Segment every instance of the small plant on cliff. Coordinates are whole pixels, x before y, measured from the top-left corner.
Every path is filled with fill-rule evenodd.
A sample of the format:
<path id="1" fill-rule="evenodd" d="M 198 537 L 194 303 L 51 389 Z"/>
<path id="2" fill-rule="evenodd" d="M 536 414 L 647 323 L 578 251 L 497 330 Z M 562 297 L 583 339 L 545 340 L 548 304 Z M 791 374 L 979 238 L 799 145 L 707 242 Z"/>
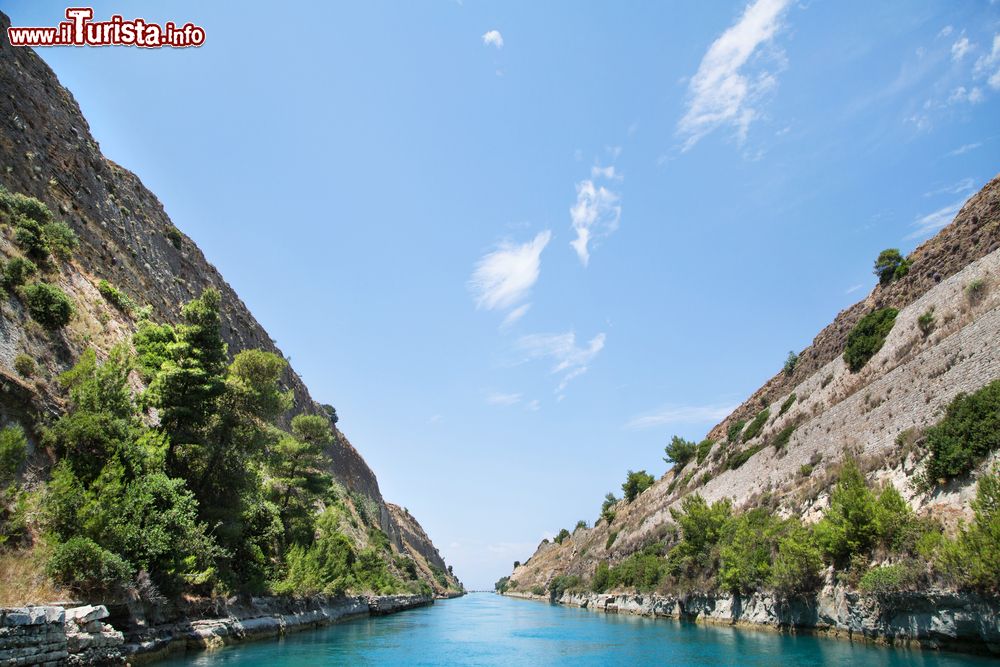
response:
<path id="1" fill-rule="evenodd" d="M 708 456 L 716 442 L 714 439 L 705 439 L 699 443 L 697 447 L 697 461 L 700 465 Z"/>
<path id="2" fill-rule="evenodd" d="M 563 574 L 555 577 L 548 583 L 548 589 L 550 597 L 554 600 L 558 599 L 562 596 L 564 592 L 577 590 L 581 587 L 582 581 L 580 577 L 576 575 L 569 575 Z"/>
<path id="3" fill-rule="evenodd" d="M 880 285 L 886 285 L 904 276 L 908 273 L 910 262 L 904 259 L 898 249 L 892 248 L 882 251 L 876 260 L 873 268 L 873 272 L 879 279 Z"/>
<path id="4" fill-rule="evenodd" d="M 771 444 L 776 451 L 784 449 L 787 445 L 791 437 L 798 425 L 793 423 L 787 426 L 776 435 L 774 437 Z"/>
<path id="5" fill-rule="evenodd" d="M 692 441 L 687 441 L 680 437 L 675 435 L 665 447 L 665 462 L 679 468 L 682 467 L 693 458 L 697 451 L 697 445 Z"/>
<path id="6" fill-rule="evenodd" d="M 0 488 L 5 486 L 14 479 L 15 473 L 25 460 L 27 452 L 27 440 L 23 428 L 19 425 L 12 425 L 0 429 Z"/>
<path id="7" fill-rule="evenodd" d="M 985 295 L 987 290 L 987 284 L 985 279 L 981 278 L 977 278 L 968 283 L 965 290 L 967 297 L 970 303 L 975 304 L 979 303 Z"/>
<path id="8" fill-rule="evenodd" d="M 784 373 L 789 376 L 793 374 L 799 360 L 799 356 L 793 351 L 789 351 L 788 355 L 786 358 L 783 368 Z"/>
<path id="9" fill-rule="evenodd" d="M 58 330 L 68 324 L 74 311 L 72 301 L 59 287 L 46 283 L 36 283 L 23 288 L 23 293 L 29 313 L 33 319 L 50 331 Z"/>
<path id="10" fill-rule="evenodd" d="M 770 415 L 770 410 L 766 408 L 757 414 L 757 415 L 742 434 L 742 441 L 746 442 L 759 435 L 766 423 Z"/>
<path id="11" fill-rule="evenodd" d="M 110 303 L 124 313 L 128 314 L 132 313 L 135 308 L 135 302 L 125 293 L 110 283 L 103 279 L 98 282 L 98 290 L 103 297 Z"/>
<path id="12" fill-rule="evenodd" d="M 938 424 L 927 429 L 924 442 L 931 453 L 926 466 L 926 476 L 929 481 L 952 478 L 967 473 L 993 452 L 1000 448 L 1000 379 L 970 394 L 960 394 L 948 405 L 945 416 Z"/>
<path id="13" fill-rule="evenodd" d="M 610 568 L 607 562 L 602 561 L 598 563 L 591 579 L 591 590 L 597 593 L 602 593 L 606 591 L 610 583 Z"/>
<path id="14" fill-rule="evenodd" d="M 168 225 L 165 232 L 167 238 L 176 249 L 180 249 L 182 244 L 182 233 L 173 225 Z"/>
<path id="15" fill-rule="evenodd" d="M 601 507 L 600 518 L 605 520 L 610 525 L 614 520 L 616 515 L 614 508 L 619 501 L 619 500 L 612 492 L 608 492 L 606 495 Z"/>
<path id="16" fill-rule="evenodd" d="M 961 585 L 989 591 L 1000 591 L 1000 471 L 996 467 L 990 473 L 981 477 L 977 484 L 976 499 L 971 503 L 975 517 L 972 525 L 967 528 L 963 526 L 956 540 L 945 543 L 938 559 L 938 565 L 955 581 Z"/>
<path id="17" fill-rule="evenodd" d="M 852 372 L 858 372 L 882 347 L 886 338 L 893 327 L 898 311 L 893 308 L 885 308 L 869 313 L 861 318 L 848 335 L 844 356 L 845 361 Z"/>
<path id="18" fill-rule="evenodd" d="M 574 533 L 582 529 L 589 529 L 588 521 L 581 519 L 576 524 L 574 529 Z"/>
<path id="19" fill-rule="evenodd" d="M 546 589 L 541 585 L 536 584 L 530 589 L 532 594 L 538 596 L 542 596 L 546 594 Z"/>
<path id="20" fill-rule="evenodd" d="M 66 223 L 59 221 L 52 221 L 43 226 L 43 237 L 47 248 L 51 253 L 64 260 L 70 259 L 79 245 L 79 241 L 76 235 L 73 231 Z"/>
<path id="21" fill-rule="evenodd" d="M 859 589 L 864 592 L 875 595 L 884 595 L 911 589 L 918 583 L 920 572 L 915 564 L 907 562 L 884 565 L 871 569 L 862 576 L 859 583 Z"/>
<path id="22" fill-rule="evenodd" d="M 21 376 L 25 378 L 30 378 L 35 374 L 37 367 L 33 358 L 23 353 L 19 353 L 14 360 L 14 367 L 16 372 Z"/>
<path id="23" fill-rule="evenodd" d="M 570 538 L 570 533 L 567 529 L 563 528 L 559 532 L 554 538 L 554 542 L 558 544 L 562 544 L 569 536 Z"/>
<path id="24" fill-rule="evenodd" d="M 737 420 L 728 427 L 727 432 L 727 439 L 729 443 L 736 443 L 746 423 L 745 420 Z"/>
<path id="25" fill-rule="evenodd" d="M 626 502 L 630 503 L 634 501 L 637 496 L 653 485 L 655 479 L 644 470 L 636 472 L 629 469 L 626 481 L 622 484 L 622 488 Z"/>
<path id="26" fill-rule="evenodd" d="M 925 337 L 932 333 L 936 325 L 936 320 L 933 306 L 918 317 L 917 324 L 921 332 Z"/>
<path id="27" fill-rule="evenodd" d="M 791 407 L 794 403 L 797 397 L 794 392 L 781 404 L 779 412 L 779 416 L 784 415 Z"/>
<path id="28" fill-rule="evenodd" d="M 27 259 L 19 257 L 15 257 L 4 265 L 2 279 L 3 287 L 11 291 L 25 284 L 30 277 L 37 273 L 37 267 L 34 263 Z"/>

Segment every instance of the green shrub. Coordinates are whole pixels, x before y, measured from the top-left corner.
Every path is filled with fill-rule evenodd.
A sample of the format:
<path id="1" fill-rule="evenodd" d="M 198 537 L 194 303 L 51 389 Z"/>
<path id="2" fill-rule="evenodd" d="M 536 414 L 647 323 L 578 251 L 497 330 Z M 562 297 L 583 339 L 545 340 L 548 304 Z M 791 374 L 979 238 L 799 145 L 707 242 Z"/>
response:
<path id="1" fill-rule="evenodd" d="M 107 281 L 108 280 L 101 279 L 98 284 L 98 290 L 105 299 L 121 311 L 127 314 L 132 313 L 135 308 L 135 302 L 125 293 Z"/>
<path id="2" fill-rule="evenodd" d="M 53 331 L 61 328 L 68 324 L 74 311 L 72 301 L 59 287 L 46 283 L 37 283 L 26 286 L 23 290 L 28 310 L 31 317 L 48 330 Z"/>
<path id="3" fill-rule="evenodd" d="M 576 575 L 569 575 L 563 574 L 555 577 L 549 582 L 548 587 L 549 594 L 552 599 L 558 599 L 567 591 L 571 591 L 580 588 L 582 581 L 580 577 Z"/>
<path id="4" fill-rule="evenodd" d="M 615 505 L 619 502 L 619 499 L 615 497 L 613 493 L 609 492 L 608 491 L 602 504 L 600 517 L 606 521 L 610 525 L 614 521 L 616 514 L 614 510 Z"/>
<path id="5" fill-rule="evenodd" d="M 797 398 L 794 392 L 780 405 L 779 416 L 784 415 L 791 407 L 794 403 Z"/>
<path id="6" fill-rule="evenodd" d="M 607 562 L 602 561 L 597 564 L 594 573 L 591 579 L 591 590 L 597 593 L 601 593 L 605 592 L 610 584 L 610 569 Z"/>
<path id="7" fill-rule="evenodd" d="M 14 257 L 3 267 L 3 287 L 9 290 L 13 290 L 18 287 L 24 285 L 27 280 L 36 273 L 38 269 L 34 262 L 24 258 L 18 257 Z"/>
<path id="8" fill-rule="evenodd" d="M 671 515 L 680 528 L 681 540 L 666 554 L 669 571 L 676 576 L 699 576 L 714 569 L 714 554 L 732 514 L 732 504 L 728 497 L 709 505 L 700 494 L 692 494 L 683 498 L 680 509 L 670 508 Z"/>
<path id="9" fill-rule="evenodd" d="M 652 591 L 659 585 L 665 574 L 665 563 L 662 557 L 657 552 L 662 549 L 662 545 L 656 544 L 634 553 L 610 570 L 608 586 L 615 587 L 633 588 L 639 591 Z"/>
<path id="10" fill-rule="evenodd" d="M 783 366 L 783 370 L 786 375 L 792 375 L 797 365 L 799 358 L 797 354 L 793 351 L 789 351 L 788 355 Z"/>
<path id="11" fill-rule="evenodd" d="M 636 472 L 629 470 L 627 474 L 627 479 L 622 485 L 625 500 L 630 503 L 640 494 L 650 487 L 654 483 L 655 479 L 644 470 Z"/>
<path id="12" fill-rule="evenodd" d="M 765 408 L 753 420 L 742 434 L 742 441 L 746 442 L 759 435 L 766 423 L 770 415 L 769 409 Z"/>
<path id="13" fill-rule="evenodd" d="M 849 334 L 844 354 L 845 361 L 852 372 L 857 372 L 881 349 L 894 324 L 898 311 L 893 308 L 885 308 L 869 313 L 861 318 Z"/>
<path id="14" fill-rule="evenodd" d="M 727 430 L 727 441 L 730 443 L 736 443 L 746 423 L 745 420 L 738 420 L 730 425 Z"/>
<path id="15" fill-rule="evenodd" d="M 554 543 L 561 544 L 565 541 L 564 540 L 570 537 L 570 533 L 567 529 L 563 528 L 559 532 L 554 539 Z"/>
<path id="16" fill-rule="evenodd" d="M 803 477 L 807 477 L 811 475 L 814 469 L 814 466 L 810 464 L 803 464 L 799 469 L 799 474 Z"/>
<path id="17" fill-rule="evenodd" d="M 573 532 L 583 529 L 588 529 L 589 527 L 587 520 L 580 519 L 576 524 Z"/>
<path id="18" fill-rule="evenodd" d="M 180 249 L 182 244 L 182 234 L 175 226 L 169 225 L 165 231 L 165 235 L 167 238 L 176 249 Z"/>
<path id="19" fill-rule="evenodd" d="M 38 222 L 30 218 L 20 217 L 15 224 L 15 232 L 14 241 L 28 256 L 38 262 L 48 262 L 48 248 L 44 236 L 43 226 Z"/>
<path id="20" fill-rule="evenodd" d="M 960 394 L 948 405 L 945 416 L 940 422 L 926 430 L 925 443 L 930 453 L 926 468 L 926 476 L 929 481 L 952 478 L 967 473 L 993 452 L 1000 448 L 1000 379 L 971 394 Z"/>
<path id="21" fill-rule="evenodd" d="M 500 594 L 504 594 L 508 590 L 510 583 L 510 576 L 504 576 L 495 583 L 494 590 Z"/>
<path id="22" fill-rule="evenodd" d="M 925 337 L 929 335 L 934 329 L 936 325 L 936 320 L 933 307 L 930 308 L 918 317 L 917 323 L 920 330 Z"/>
<path id="23" fill-rule="evenodd" d="M 93 540 L 83 537 L 74 537 L 56 547 L 46 567 L 46 572 L 56 583 L 67 586 L 75 591 L 85 595 L 108 595 L 123 586 L 131 579 L 132 571 L 131 565 L 115 554 L 97 545 Z"/>
<path id="24" fill-rule="evenodd" d="M 919 571 L 914 565 L 907 563 L 896 563 L 898 564 L 885 565 L 874 568 L 865 573 L 860 580 L 859 589 L 864 592 L 876 595 L 883 595 L 912 589 L 917 583 L 919 579 Z"/>
<path id="25" fill-rule="evenodd" d="M 724 528 L 720 553 L 719 580 L 723 589 L 744 593 L 748 593 L 758 589 L 770 579 L 771 571 L 772 552 L 777 533 L 781 526 L 781 522 L 764 509 L 758 508 L 732 518 Z"/>
<path id="26" fill-rule="evenodd" d="M 544 587 L 536 584 L 531 589 L 531 593 L 537 596 L 541 596 L 545 595 L 546 591 Z"/>
<path id="27" fill-rule="evenodd" d="M 697 445 L 697 461 L 700 465 L 708 456 L 716 442 L 714 439 L 704 439 Z"/>
<path id="28" fill-rule="evenodd" d="M 404 555 L 396 555 L 394 558 L 394 563 L 397 569 L 403 573 L 411 580 L 416 579 L 418 575 L 416 563 L 412 558 Z"/>
<path id="29" fill-rule="evenodd" d="M 797 428 L 797 424 L 790 424 L 781 430 L 773 439 L 772 444 L 775 450 L 780 450 L 787 446 L 791 436 Z"/>
<path id="30" fill-rule="evenodd" d="M 943 543 L 937 563 L 958 585 L 993 592 L 1000 591 L 1000 475 L 995 467 L 990 473 L 983 476 L 978 480 L 976 498 L 971 504 L 974 511 L 974 520 L 971 526 L 962 529 L 957 539 Z"/>
<path id="31" fill-rule="evenodd" d="M 605 548 L 606 550 L 610 548 L 614 543 L 619 535 L 619 531 L 613 531 L 609 533 L 606 541 Z"/>
<path id="32" fill-rule="evenodd" d="M 23 429 L 19 424 L 0 428 L 0 485 L 6 485 L 13 479 L 18 469 L 25 461 L 27 452 L 27 439 Z"/>
<path id="33" fill-rule="evenodd" d="M 66 260 L 70 258 L 78 247 L 79 242 L 76 235 L 73 231 L 66 223 L 59 221 L 52 221 L 43 226 L 42 234 L 48 250 L 60 258 Z"/>
<path id="34" fill-rule="evenodd" d="M 750 447 L 738 452 L 731 453 L 727 460 L 727 466 L 732 470 L 738 469 L 754 455 L 762 450 L 767 444 L 762 442 L 754 446 Z"/>
<path id="35" fill-rule="evenodd" d="M 889 284 L 894 280 L 897 269 L 904 265 L 904 259 L 898 249 L 891 248 L 882 251 L 876 260 L 873 268 L 873 272 L 879 279 L 880 284 L 885 285 Z M 908 269 L 908 264 L 906 264 L 907 269 L 902 274 L 903 276 Z"/>
<path id="36" fill-rule="evenodd" d="M 25 378 L 29 378 L 33 376 L 36 371 L 36 364 L 33 358 L 23 353 L 19 353 L 14 360 L 14 370 L 20 375 Z"/>
<path id="37" fill-rule="evenodd" d="M 966 287 L 966 295 L 970 303 L 976 304 L 985 296 L 987 289 L 987 284 L 985 279 L 981 278 L 977 278 L 969 282 Z"/>
<path id="38" fill-rule="evenodd" d="M 820 550 L 815 543 L 812 532 L 807 528 L 799 524 L 794 526 L 778 540 L 776 553 L 771 567 L 770 584 L 780 596 L 787 597 L 811 591 L 818 587 L 823 563 Z"/>
<path id="39" fill-rule="evenodd" d="M 665 448 L 666 457 L 664 459 L 665 463 L 672 464 L 678 467 L 682 467 L 693 458 L 697 450 L 697 445 L 691 441 L 687 441 L 676 435 L 672 437 L 671 441 Z"/>

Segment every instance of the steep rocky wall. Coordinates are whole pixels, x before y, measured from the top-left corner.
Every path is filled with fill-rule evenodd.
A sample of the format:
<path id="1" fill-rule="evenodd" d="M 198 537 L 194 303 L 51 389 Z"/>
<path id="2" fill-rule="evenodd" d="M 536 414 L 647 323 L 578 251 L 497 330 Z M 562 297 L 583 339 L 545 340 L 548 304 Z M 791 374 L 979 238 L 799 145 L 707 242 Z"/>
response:
<path id="1" fill-rule="evenodd" d="M 671 520 L 670 510 L 687 494 L 697 492 L 710 501 L 729 496 L 738 505 L 752 505 L 768 494 L 779 513 L 816 521 L 827 504 L 837 467 L 847 452 L 859 459 L 871 482 L 891 482 L 920 514 L 937 516 L 948 528 L 971 516 L 968 503 L 975 491 L 975 473 L 932 492 L 922 491 L 915 482 L 923 462 L 907 436 L 937 422 L 957 393 L 975 391 L 1000 376 L 1000 177 L 970 199 L 952 223 L 915 251 L 910 276 L 886 288 L 878 287 L 866 299 L 842 314 L 822 333 L 791 376 L 778 375 L 709 434 L 718 441 L 702 464 L 695 460 L 671 470 L 630 504 L 620 502 L 613 525 L 601 520 L 593 528 L 577 530 L 561 544 L 545 543 L 510 575 L 521 592 L 545 585 L 555 576 L 566 573 L 588 579 L 599 561 L 616 562 L 665 535 Z M 900 311 L 882 349 L 857 373 L 850 372 L 842 358 L 847 332 L 861 314 L 891 303 Z M 738 418 L 750 420 L 765 406 L 771 414 L 760 434 L 745 443 L 726 443 L 725 427 Z M 726 466 L 729 454 L 756 447 L 763 447 L 736 470 Z M 784 448 L 770 447 L 777 434 L 793 423 L 799 424 Z M 916 320 L 931 311 L 936 325 L 928 335 L 921 331 Z M 986 292 L 972 298 L 967 287 L 980 280 Z M 797 397 L 785 415 L 779 415 L 781 404 L 794 392 Z M 978 468 L 984 471 L 1000 458 L 996 454 Z M 595 507 L 599 501 L 601 489 L 595 489 Z"/>
<path id="2" fill-rule="evenodd" d="M 244 303 L 191 240 L 176 229 L 156 197 L 132 173 L 104 157 L 71 93 L 60 85 L 54 73 L 32 49 L 10 47 L 7 38 L 8 17 L 0 11 L 0 185 L 40 199 L 76 232 L 81 244 L 72 261 L 63 262 L 57 275 L 49 277 L 73 298 L 77 312 L 64 333 L 49 336 L 32 322 L 16 299 L 11 299 L 0 318 L 0 387 L 10 390 L 0 394 L 0 418 L 30 427 L 38 416 L 57 414 L 63 405 L 55 378 L 90 346 L 103 356 L 114 344 L 128 339 L 136 326 L 131 317 L 110 306 L 95 288 L 100 279 L 106 279 L 141 304 L 152 305 L 156 319 L 176 323 L 181 305 L 213 286 L 222 294 L 222 333 L 232 353 L 256 347 L 284 356 Z M 332 473 L 347 489 L 371 498 L 378 504 L 380 526 L 398 547 L 404 543 L 382 496 L 376 476 L 345 435 L 340 431 L 328 450 Z M 298 412 L 324 414 L 292 367 L 288 368 L 283 383 L 294 392 L 294 407 L 287 417 Z M 52 461 L 50 454 L 35 446 L 37 440 L 29 433 L 32 450 L 23 478 L 28 486 L 42 479 Z M 28 382 L 12 369 L 16 354 L 25 353 L 39 364 L 39 373 Z M 417 551 L 435 551 L 431 541 L 422 532 L 411 541 Z M 17 252 L 0 234 L 0 258 L 7 259 Z"/>
<path id="3" fill-rule="evenodd" d="M 769 594 L 737 595 L 692 595 L 684 597 L 650 594 L 623 594 L 565 593 L 555 602 L 599 612 L 629 614 L 679 620 L 731 625 L 793 633 L 805 632 L 887 645 L 955 649 L 973 653 L 1000 654 L 1000 600 L 984 598 L 976 594 L 933 591 L 916 594 L 902 593 L 883 597 L 863 596 L 838 586 L 828 585 L 813 599 L 780 600 Z M 516 592 L 508 596 L 549 602 L 548 597 Z"/>

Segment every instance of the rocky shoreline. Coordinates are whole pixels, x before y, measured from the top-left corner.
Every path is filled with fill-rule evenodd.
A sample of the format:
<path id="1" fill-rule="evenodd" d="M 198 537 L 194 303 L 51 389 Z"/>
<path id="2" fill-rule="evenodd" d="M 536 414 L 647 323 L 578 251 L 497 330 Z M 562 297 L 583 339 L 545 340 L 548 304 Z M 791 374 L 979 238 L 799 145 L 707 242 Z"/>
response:
<path id="1" fill-rule="evenodd" d="M 0 665 L 93 665 L 122 664 L 141 665 L 199 650 L 218 648 L 233 643 L 269 638 L 322 627 L 353 618 L 384 615 L 433 604 L 433 596 L 409 595 L 339 597 L 321 596 L 294 598 L 278 596 L 206 601 L 191 604 L 179 613 L 165 617 L 163 608 L 148 610 L 132 607 L 121 617 L 102 605 L 65 608 L 55 605 L 0 609 Z M 111 623 L 117 623 L 123 630 L 116 629 Z"/>
<path id="2" fill-rule="evenodd" d="M 933 591 L 875 596 L 863 595 L 840 586 L 826 586 L 816 597 L 782 601 L 767 593 L 757 593 L 747 596 L 724 594 L 693 594 L 684 596 L 626 593 L 596 593 L 566 592 L 559 599 L 513 591 L 503 593 L 510 597 L 550 602 L 583 608 L 597 612 L 630 614 L 683 621 L 719 624 L 786 633 L 806 633 L 890 646 L 929 649 L 943 649 L 976 654 L 1000 656 L 1000 600 L 969 593 L 950 591 Z"/>

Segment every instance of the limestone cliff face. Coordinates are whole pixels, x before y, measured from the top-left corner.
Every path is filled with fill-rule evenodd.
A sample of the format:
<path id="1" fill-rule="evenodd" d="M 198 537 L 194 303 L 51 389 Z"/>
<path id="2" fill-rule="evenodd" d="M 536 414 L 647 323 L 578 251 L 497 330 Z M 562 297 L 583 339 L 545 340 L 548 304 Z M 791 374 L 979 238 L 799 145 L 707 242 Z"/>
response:
<path id="1" fill-rule="evenodd" d="M 176 322 L 182 304 L 199 295 L 206 287 L 214 287 L 222 293 L 222 332 L 231 353 L 254 348 L 281 354 L 275 343 L 200 249 L 174 226 L 157 199 L 134 174 L 104 157 L 71 93 L 61 86 L 55 74 L 31 49 L 10 47 L 7 37 L 8 17 L 0 12 L 0 183 L 9 190 L 39 198 L 79 236 L 80 246 L 73 259 L 59 268 L 58 285 L 74 299 L 77 311 L 73 321 L 59 337 L 48 336 L 33 324 L 14 299 L 0 320 L 0 417 L 29 424 L 40 413 L 58 413 L 62 406 L 54 377 L 69 368 L 82 351 L 92 346 L 101 355 L 134 332 L 135 321 L 109 305 L 95 288 L 100 279 L 108 280 L 140 304 L 150 304 L 158 321 Z M 403 543 L 399 528 L 381 494 L 375 473 L 341 432 L 328 450 L 334 476 L 348 489 L 373 499 L 378 505 L 382 528 L 398 546 Z M 294 407 L 287 417 L 300 412 L 324 414 L 292 367 L 288 368 L 283 383 L 294 392 Z M 12 368 L 17 353 L 28 353 L 39 365 L 39 372 L 30 380 L 22 379 Z M 26 482 L 44 474 L 48 462 L 45 452 L 34 452 Z M 423 531 L 412 544 L 421 550 L 435 550 Z M 8 240 L 1 239 L 0 254 L 5 260 L 15 253 Z"/>
<path id="2" fill-rule="evenodd" d="M 685 495 L 696 492 L 711 501 L 730 496 L 738 507 L 765 502 L 782 514 L 816 520 L 827 505 L 836 470 L 845 453 L 853 453 L 871 482 L 892 482 L 917 512 L 938 517 L 949 527 L 970 516 L 968 502 L 975 493 L 976 473 L 931 492 L 919 490 L 915 478 L 923 464 L 909 435 L 940 421 L 946 405 L 959 393 L 977 390 L 1000 376 L 1000 176 L 971 198 L 949 226 L 914 251 L 909 275 L 887 286 L 877 286 L 867 298 L 839 314 L 801 355 L 793 374 L 778 373 L 708 434 L 717 441 L 706 459 L 671 470 L 630 504 L 620 503 L 612 525 L 600 520 L 593 528 L 577 530 L 561 544 L 545 543 L 510 575 L 519 592 L 546 585 L 556 575 L 567 574 L 589 578 L 600 560 L 615 563 L 667 534 L 670 511 Z M 848 332 L 863 314 L 890 305 L 900 311 L 883 347 L 858 373 L 851 373 L 842 358 Z M 750 420 L 765 407 L 771 412 L 760 434 L 744 443 L 725 443 L 727 428 L 738 420 Z M 732 453 L 758 449 L 742 466 L 731 469 L 726 460 Z M 793 423 L 799 424 L 783 448 L 770 447 L 776 435 Z M 928 335 L 918 327 L 918 317 L 932 310 L 936 326 Z M 987 287 L 972 299 L 967 286 L 981 280 Z M 791 406 L 781 415 L 781 405 L 795 393 Z M 996 455 L 978 468 L 981 472 L 998 459 Z M 595 507 L 600 501 L 602 489 L 594 489 Z"/>

